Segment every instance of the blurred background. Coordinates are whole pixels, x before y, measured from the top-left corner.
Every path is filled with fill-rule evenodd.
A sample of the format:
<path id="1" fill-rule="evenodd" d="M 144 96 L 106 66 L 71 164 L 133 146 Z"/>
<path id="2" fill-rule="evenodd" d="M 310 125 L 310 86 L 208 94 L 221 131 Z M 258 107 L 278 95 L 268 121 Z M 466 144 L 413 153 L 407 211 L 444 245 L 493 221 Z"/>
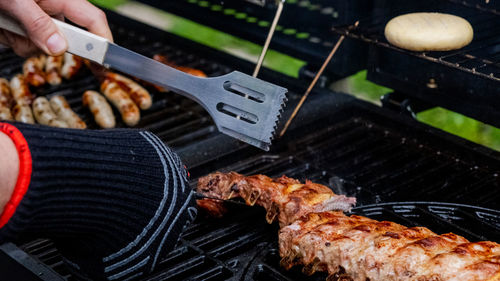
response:
<path id="1" fill-rule="evenodd" d="M 94 4 L 106 8 L 156 27 L 203 44 L 232 54 L 256 63 L 262 47 L 255 44 L 218 31 L 213 29 L 138 2 L 126 0 L 91 0 Z M 491 148 L 500 152 L 500 129 L 491 126 L 451 111 L 441 108 L 434 108 L 417 114 L 417 119 L 422 122 L 445 131 Z M 381 96 L 393 90 L 374 84 L 366 79 L 366 71 L 361 71 L 335 83 L 330 87 L 335 90 L 351 94 L 364 100 L 380 105 Z M 264 64 L 266 67 L 293 77 L 297 77 L 300 68 L 305 65 L 305 62 L 272 50 L 267 54 Z M 225 9 L 224 13 L 229 14 L 233 13 L 236 18 L 240 17 L 248 21 L 254 21 L 263 26 L 269 26 L 270 22 L 253 18 L 249 18 L 230 9 Z M 284 30 L 300 39 L 309 37 L 308 33 L 297 33 L 293 30 Z M 191 3 L 203 6 L 209 3 L 202 0 L 185 0 Z M 288 0 L 287 3 L 296 2 L 296 0 Z"/>

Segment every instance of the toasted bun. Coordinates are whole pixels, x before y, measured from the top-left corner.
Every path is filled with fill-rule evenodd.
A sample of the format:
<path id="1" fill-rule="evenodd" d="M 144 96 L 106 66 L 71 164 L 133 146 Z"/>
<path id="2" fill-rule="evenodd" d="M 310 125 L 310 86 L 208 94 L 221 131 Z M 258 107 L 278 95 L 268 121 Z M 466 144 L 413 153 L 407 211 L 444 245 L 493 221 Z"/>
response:
<path id="1" fill-rule="evenodd" d="M 385 28 L 385 37 L 391 44 L 404 49 L 415 51 L 445 51 L 459 49 L 469 44 L 473 38 L 473 31 L 472 27 L 468 21 L 460 17 L 448 14 L 436 13 L 410 13 L 393 18 L 387 24 Z"/>

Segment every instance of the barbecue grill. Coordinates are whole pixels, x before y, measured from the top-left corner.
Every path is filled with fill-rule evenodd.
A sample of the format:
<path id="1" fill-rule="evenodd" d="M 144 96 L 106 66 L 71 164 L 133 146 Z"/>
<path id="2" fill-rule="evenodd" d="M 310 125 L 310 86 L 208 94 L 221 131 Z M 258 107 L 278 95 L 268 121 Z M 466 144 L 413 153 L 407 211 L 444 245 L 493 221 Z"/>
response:
<path id="1" fill-rule="evenodd" d="M 139 127 L 151 130 L 177 151 L 189 168 L 193 188 L 198 177 L 214 171 L 235 171 L 245 174 L 265 174 L 272 177 L 284 175 L 302 180 L 308 179 L 334 188 L 334 192 L 358 197 L 358 206 L 352 212 L 379 220 L 390 220 L 409 226 L 425 226 L 438 233 L 453 232 L 474 241 L 485 240 L 500 241 L 500 154 L 496 152 L 417 122 L 412 116 L 421 109 L 437 106 L 445 107 L 498 126 L 498 99 L 494 99 L 500 85 L 500 35 L 497 27 L 500 20 L 498 4 L 475 1 L 439 1 L 412 3 L 388 1 L 291 1 L 286 5 L 271 47 L 304 60 L 308 62 L 297 79 L 266 69 L 260 71 L 259 78 L 287 87 L 290 91 L 288 108 L 282 119 L 287 119 L 311 80 L 309 73 L 318 69 L 339 36 L 346 35 L 346 40 L 323 75 L 331 81 L 367 67 L 370 79 L 397 90 L 384 98 L 382 108 L 347 95 L 316 86 L 283 139 L 277 141 L 270 152 L 263 152 L 218 133 L 208 114 L 196 103 L 174 94 L 153 93 L 154 103 L 151 109 L 143 113 Z M 163 258 L 153 273 L 142 280 L 306 280 L 299 267 L 286 271 L 280 267 L 277 239 L 278 225 L 267 225 L 264 219 L 265 212 L 258 208 L 230 205 L 229 215 L 223 219 L 200 218 L 184 232 L 175 250 Z M 235 69 L 248 73 L 253 72 L 254 64 L 107 11 L 116 43 L 148 56 L 158 53 L 166 54 L 177 64 L 197 68 L 212 76 L 222 75 Z M 390 46 L 383 37 L 383 26 L 392 16 L 410 11 L 446 11 L 463 16 L 471 21 L 476 33 L 473 43 L 460 51 L 421 53 L 409 52 Z M 225 2 L 207 1 L 145 1 L 153 5 L 262 44 L 267 34 L 268 25 L 258 23 L 271 20 L 276 7 L 274 1 Z M 77 280 L 67 270 L 52 242 L 40 236 L 17 245 L 7 244 L 0 246 L 0 273 L 12 280 Z M 83 72 L 75 79 L 56 87 L 47 87 L 37 90 L 39 95 L 63 94 L 91 128 L 95 128 L 91 116 L 80 104 L 83 90 L 98 89 L 98 84 L 89 72 Z M 6 49 L 0 52 L 0 76 L 8 77 L 20 71 L 22 60 Z M 307 280 L 324 280 L 326 276 L 317 272 Z M 356 30 L 349 27 L 358 19 L 360 23 Z M 438 87 L 428 87 L 431 78 Z M 297 20 L 306 20 L 308 25 L 300 25 Z M 236 14 L 245 14 L 245 20 L 237 18 Z M 293 28 L 293 34 L 284 33 Z"/>

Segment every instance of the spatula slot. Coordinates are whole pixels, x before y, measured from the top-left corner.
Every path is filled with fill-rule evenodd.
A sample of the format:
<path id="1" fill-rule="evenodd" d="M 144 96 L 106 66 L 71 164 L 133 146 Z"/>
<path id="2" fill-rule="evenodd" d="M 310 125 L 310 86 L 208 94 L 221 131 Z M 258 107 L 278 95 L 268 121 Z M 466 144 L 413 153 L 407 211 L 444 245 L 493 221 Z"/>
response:
<path id="1" fill-rule="evenodd" d="M 226 114 L 235 118 L 239 120 L 241 120 L 251 124 L 256 124 L 259 120 L 257 116 L 257 115 L 251 113 L 232 106 L 228 105 L 224 103 L 218 103 L 216 107 L 219 112 Z"/>
<path id="2" fill-rule="evenodd" d="M 261 93 L 246 87 L 240 85 L 230 81 L 226 81 L 223 85 L 224 89 L 235 94 L 251 100 L 259 103 L 263 103 L 265 100 L 265 95 Z"/>

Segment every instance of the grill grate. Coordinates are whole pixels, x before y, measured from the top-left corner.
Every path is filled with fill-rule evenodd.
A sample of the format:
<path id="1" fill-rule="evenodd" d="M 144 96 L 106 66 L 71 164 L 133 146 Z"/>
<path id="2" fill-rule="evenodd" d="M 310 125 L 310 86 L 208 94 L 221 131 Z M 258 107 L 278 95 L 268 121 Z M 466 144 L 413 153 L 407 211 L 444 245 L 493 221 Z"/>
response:
<path id="1" fill-rule="evenodd" d="M 288 272 L 278 266 L 280 260 L 277 242 L 278 225 L 267 225 L 264 219 L 264 212 L 257 208 L 244 207 L 232 210 L 231 214 L 221 219 L 199 219 L 197 223 L 191 226 L 185 231 L 178 247 L 159 263 L 155 272 L 143 280 L 281 280 L 304 280 L 305 276 L 300 272 L 300 268 L 294 268 Z M 498 241 L 500 237 L 500 211 L 458 204 L 418 202 L 408 203 L 391 203 L 368 205 L 353 209 L 353 213 L 379 220 L 389 220 L 409 226 L 418 226 L 425 225 L 439 233 L 453 232 L 473 240 L 491 240 Z M 37 240 L 21 247 L 26 251 L 50 266 L 69 280 L 75 280 L 65 272 L 60 256 L 56 252 L 51 242 L 46 240 Z M 322 273 L 317 273 L 306 280 L 324 280 L 326 275 Z"/>
<path id="2" fill-rule="evenodd" d="M 381 204 L 378 202 L 427 200 L 434 200 L 469 203 L 497 208 L 498 195 L 487 190 L 498 190 L 497 167 L 475 154 L 475 161 L 468 158 L 464 152 L 460 159 L 456 155 L 456 148 L 448 142 L 439 143 L 440 137 L 423 134 L 416 125 L 408 133 L 394 121 L 381 115 L 375 116 L 351 108 L 324 122 L 332 125 L 320 128 L 312 126 L 308 130 L 300 130 L 302 138 L 292 134 L 290 138 L 295 140 L 285 149 L 279 149 L 274 153 L 257 153 L 250 157 L 238 157 L 236 152 L 225 157 L 232 159 L 231 165 L 217 159 L 192 169 L 193 187 L 196 182 L 195 178 L 215 169 L 223 171 L 236 171 L 246 174 L 260 173 L 275 177 L 283 174 L 303 180 L 307 179 L 334 187 L 334 192 L 356 196 L 361 206 L 355 209 L 354 213 L 381 220 L 390 220 L 409 226 L 423 225 L 439 233 L 454 232 L 474 241 L 481 240 L 500 241 L 500 211 L 460 204 L 414 202 Z M 154 273 L 143 280 L 304 280 L 299 268 L 287 272 L 280 268 L 277 241 L 278 226 L 265 224 L 263 209 L 230 205 L 230 214 L 222 219 L 199 218 L 196 223 L 186 230 L 176 250 L 162 260 Z M 49 241 L 35 241 L 36 247 L 24 246 L 27 251 L 44 261 L 59 265 Z M 307 280 L 324 280 L 324 274 L 316 274 Z M 218 162 L 224 163 L 218 168 Z"/>
<path id="3" fill-rule="evenodd" d="M 379 219 L 392 220 L 409 226 L 424 225 L 438 232 L 455 232 L 473 240 L 487 240 L 500 241 L 500 212 L 494 210 L 455 204 L 431 203 L 404 203 L 378 204 L 382 202 L 399 201 L 436 200 L 498 208 L 499 195 L 493 192 L 499 188 L 498 173 L 499 169 L 498 160 L 482 154 L 480 149 L 458 144 L 456 139 L 448 139 L 438 134 L 429 133 L 430 129 L 377 108 L 357 102 L 348 105 L 338 103 L 330 108 L 328 117 L 313 125 L 290 131 L 288 137 L 269 154 L 246 147 L 240 147 L 190 165 L 194 184 L 197 177 L 216 170 L 227 171 L 232 170 L 247 174 L 260 173 L 275 177 L 284 174 L 302 180 L 306 179 L 334 187 L 334 192 L 357 196 L 361 206 L 355 209 L 356 213 Z M 175 250 L 161 260 L 155 271 L 143 280 L 303 280 L 305 276 L 296 268 L 288 272 L 280 268 L 277 246 L 278 225 L 267 225 L 264 220 L 265 212 L 259 208 L 231 206 L 232 212 L 222 220 L 200 218 L 186 230 Z M 208 151 L 192 144 L 202 143 L 215 133 L 212 123 L 200 107 L 186 99 L 168 94 L 161 98 L 155 93 L 153 109 L 145 113 L 139 126 L 151 129 L 170 144 L 184 150 Z M 229 68 L 191 54 L 183 49 L 148 40 L 141 35 L 115 26 L 116 41 L 144 54 L 163 52 L 177 59 L 177 63 L 199 68 L 211 75 L 227 72 Z M 61 258 L 50 241 L 41 239 L 25 243 L 21 248 L 52 268 L 68 280 L 75 280 L 65 268 Z M 86 116 L 79 99 L 84 89 L 98 87 L 89 73 L 82 73 L 80 77 L 58 88 L 45 88 L 40 94 L 51 94 L 60 90 L 66 95 L 77 112 Z M 20 60 L 6 52 L 1 52 L 0 70 L 12 74 L 19 70 Z M 307 280 L 324 280 L 325 275 L 317 274 Z"/>

